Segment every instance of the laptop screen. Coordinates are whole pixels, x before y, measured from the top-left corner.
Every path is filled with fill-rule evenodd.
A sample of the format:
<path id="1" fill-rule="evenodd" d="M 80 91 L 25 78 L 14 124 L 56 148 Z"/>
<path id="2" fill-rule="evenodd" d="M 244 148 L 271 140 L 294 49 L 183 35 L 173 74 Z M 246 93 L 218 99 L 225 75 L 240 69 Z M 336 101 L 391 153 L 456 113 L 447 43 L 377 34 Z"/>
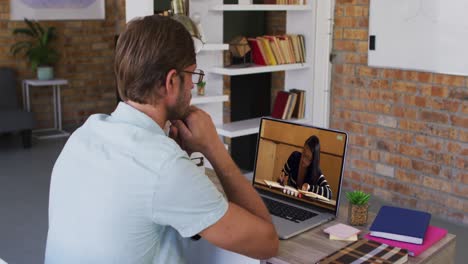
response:
<path id="1" fill-rule="evenodd" d="M 262 118 L 258 140 L 253 183 L 255 188 L 275 193 L 293 200 L 317 206 L 336 214 L 340 193 L 347 141 L 347 134 L 343 132 L 304 125 L 276 119 Z"/>

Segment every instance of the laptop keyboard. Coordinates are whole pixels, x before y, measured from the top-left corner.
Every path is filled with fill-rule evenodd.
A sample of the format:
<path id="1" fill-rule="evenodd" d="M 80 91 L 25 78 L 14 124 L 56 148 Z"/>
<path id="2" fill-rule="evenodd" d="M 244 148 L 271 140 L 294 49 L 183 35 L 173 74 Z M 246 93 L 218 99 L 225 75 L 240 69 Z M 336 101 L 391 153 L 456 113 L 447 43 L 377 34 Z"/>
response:
<path id="1" fill-rule="evenodd" d="M 311 218 L 315 216 L 317 216 L 317 214 L 308 211 L 292 206 L 282 203 L 266 198 L 262 197 L 263 200 L 266 206 L 271 214 L 285 219 L 293 222 L 300 223 L 298 222 L 304 221 Z"/>

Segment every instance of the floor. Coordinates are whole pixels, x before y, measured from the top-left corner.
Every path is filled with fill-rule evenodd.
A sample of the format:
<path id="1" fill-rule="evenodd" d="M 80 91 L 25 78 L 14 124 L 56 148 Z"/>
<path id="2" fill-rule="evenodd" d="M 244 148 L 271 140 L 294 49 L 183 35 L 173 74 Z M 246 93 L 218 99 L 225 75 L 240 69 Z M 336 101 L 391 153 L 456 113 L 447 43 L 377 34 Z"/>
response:
<path id="1" fill-rule="evenodd" d="M 20 137 L 16 135 L 0 136 L 0 264 L 2 259 L 9 264 L 26 264 L 43 263 L 47 231 L 47 220 L 48 200 L 50 176 L 53 165 L 65 142 L 65 139 L 43 140 L 34 140 L 32 149 L 22 149 Z M 467 263 L 468 255 L 467 247 L 468 243 L 468 227 L 453 224 L 440 220 L 433 216 L 431 222 L 435 225 L 445 228 L 457 235 L 456 263 Z M 370 210 L 375 210 L 379 207 L 374 205 Z"/>

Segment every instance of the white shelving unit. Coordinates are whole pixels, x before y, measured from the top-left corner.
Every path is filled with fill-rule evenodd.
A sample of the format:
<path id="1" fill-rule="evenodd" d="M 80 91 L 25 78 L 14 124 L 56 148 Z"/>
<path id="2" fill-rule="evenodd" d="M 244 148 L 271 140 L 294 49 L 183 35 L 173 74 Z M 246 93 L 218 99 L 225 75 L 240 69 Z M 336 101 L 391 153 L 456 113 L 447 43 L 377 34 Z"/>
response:
<path id="1" fill-rule="evenodd" d="M 256 66 L 245 68 L 212 67 L 207 71 L 214 74 L 231 76 L 281 71 L 285 71 L 285 91 L 293 88 L 306 90 L 306 100 L 305 118 L 298 121 L 321 127 L 328 127 L 329 121 L 329 92 L 331 65 L 329 61 L 329 54 L 331 49 L 332 37 L 333 0 L 311 0 L 305 5 L 243 5 L 227 4 L 215 5 L 209 9 L 215 13 L 245 11 L 286 11 L 286 34 L 301 34 L 305 36 L 306 64 L 289 64 L 270 66 Z M 259 118 L 255 118 L 217 126 L 218 134 L 231 138 L 258 133 Z"/>
<path id="2" fill-rule="evenodd" d="M 261 4 L 243 5 L 231 4 L 227 4 L 225 5 L 219 5 L 215 6 L 210 10 L 217 11 L 304 11 L 311 10 L 311 7 L 308 5 L 265 5 Z"/>
<path id="3" fill-rule="evenodd" d="M 201 52 L 208 51 L 219 51 L 228 50 L 229 48 L 229 44 L 221 44 L 208 43 L 204 44 L 201 50 Z"/>
<path id="4" fill-rule="evenodd" d="M 227 123 L 217 127 L 217 131 L 220 135 L 231 138 L 254 134 L 258 133 L 259 131 L 260 122 L 261 118 L 253 118 L 235 122 Z M 297 123 L 309 123 L 310 121 L 306 119 L 293 119 L 289 120 Z"/>
<path id="5" fill-rule="evenodd" d="M 207 70 L 212 73 L 231 76 L 240 75 L 254 74 L 258 73 L 275 72 L 280 71 L 299 70 L 309 68 L 309 64 L 286 64 L 270 66 L 266 66 L 256 65 L 249 67 L 242 68 L 216 67 Z"/>
<path id="6" fill-rule="evenodd" d="M 193 89 L 192 94 L 191 104 L 196 105 L 202 104 L 217 103 L 224 102 L 229 100 L 229 96 L 228 95 L 218 94 L 217 93 L 212 91 L 207 90 L 209 91 L 204 95 L 197 95 L 196 92 L 196 88 Z"/>

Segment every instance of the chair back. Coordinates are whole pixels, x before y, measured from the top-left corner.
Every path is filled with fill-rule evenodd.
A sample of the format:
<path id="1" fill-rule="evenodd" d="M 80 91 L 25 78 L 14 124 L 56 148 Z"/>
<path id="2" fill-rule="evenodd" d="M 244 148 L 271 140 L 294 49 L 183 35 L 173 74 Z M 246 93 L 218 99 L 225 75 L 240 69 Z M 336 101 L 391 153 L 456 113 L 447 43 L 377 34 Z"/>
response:
<path id="1" fill-rule="evenodd" d="M 16 74 L 14 70 L 10 68 L 0 68 L 0 108 L 18 108 L 18 104 L 16 92 Z"/>

